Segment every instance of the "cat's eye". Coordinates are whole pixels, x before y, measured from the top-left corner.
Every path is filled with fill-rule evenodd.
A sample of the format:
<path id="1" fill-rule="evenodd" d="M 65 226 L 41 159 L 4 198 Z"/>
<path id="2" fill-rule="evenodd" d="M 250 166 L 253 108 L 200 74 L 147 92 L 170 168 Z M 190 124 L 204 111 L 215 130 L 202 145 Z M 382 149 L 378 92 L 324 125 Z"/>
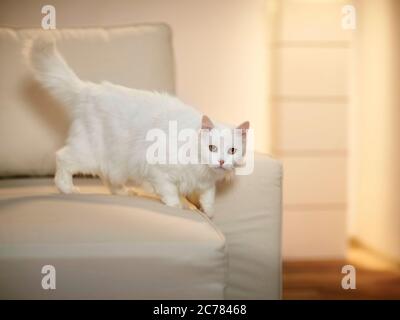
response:
<path id="1" fill-rule="evenodd" d="M 209 145 L 209 150 L 212 152 L 216 152 L 218 148 L 216 147 L 218 146 L 213 145 Z"/>
<path id="2" fill-rule="evenodd" d="M 228 154 L 232 154 L 231 155 L 235 153 L 237 150 L 236 148 L 229 148 L 228 150 Z"/>

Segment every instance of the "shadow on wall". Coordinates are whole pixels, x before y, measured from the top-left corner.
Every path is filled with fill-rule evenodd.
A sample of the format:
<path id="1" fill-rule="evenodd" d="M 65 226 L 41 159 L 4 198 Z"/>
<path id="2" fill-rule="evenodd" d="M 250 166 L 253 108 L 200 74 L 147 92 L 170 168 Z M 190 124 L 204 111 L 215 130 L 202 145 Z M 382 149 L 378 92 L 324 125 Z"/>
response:
<path id="1" fill-rule="evenodd" d="M 69 125 L 69 121 L 67 113 L 61 103 L 56 100 L 36 81 L 32 78 L 27 78 L 23 83 L 21 87 L 25 98 L 30 102 L 28 106 L 32 106 L 31 110 L 33 114 L 32 116 L 41 120 L 42 125 L 48 129 L 49 133 L 51 133 L 56 140 L 61 142 L 65 140 L 67 136 Z M 25 133 L 29 135 L 29 132 Z M 59 147 L 62 147 L 61 143 Z"/>

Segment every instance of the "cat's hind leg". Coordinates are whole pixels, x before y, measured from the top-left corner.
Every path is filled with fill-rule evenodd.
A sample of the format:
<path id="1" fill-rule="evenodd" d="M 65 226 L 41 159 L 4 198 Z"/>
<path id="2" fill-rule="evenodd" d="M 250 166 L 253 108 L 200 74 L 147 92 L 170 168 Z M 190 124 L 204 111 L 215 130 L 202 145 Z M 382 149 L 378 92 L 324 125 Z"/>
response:
<path id="1" fill-rule="evenodd" d="M 129 188 L 124 184 L 112 184 L 108 183 L 107 185 L 110 191 L 113 195 L 130 195 L 134 193 L 131 193 Z"/>
<path id="2" fill-rule="evenodd" d="M 111 179 L 111 178 L 101 175 L 100 178 L 103 183 L 109 190 L 111 194 L 116 195 L 133 195 L 133 193 L 126 185 L 126 181 L 120 180 Z"/>
<path id="3" fill-rule="evenodd" d="M 80 166 L 79 161 L 76 159 L 68 146 L 66 146 L 56 152 L 56 166 L 55 183 L 60 192 L 67 194 L 75 193 L 79 193 L 79 188 L 75 187 L 73 183 L 73 174 L 82 172 Z"/>

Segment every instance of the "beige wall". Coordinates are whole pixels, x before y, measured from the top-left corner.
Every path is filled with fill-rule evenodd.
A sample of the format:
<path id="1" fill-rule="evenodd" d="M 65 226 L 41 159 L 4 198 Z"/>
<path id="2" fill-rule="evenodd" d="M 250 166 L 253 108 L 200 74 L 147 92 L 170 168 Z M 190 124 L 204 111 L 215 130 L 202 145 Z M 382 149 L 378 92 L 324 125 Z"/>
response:
<path id="1" fill-rule="evenodd" d="M 255 131 L 255 140 L 256 148 L 261 151 L 269 151 L 269 120 L 266 102 L 267 88 L 265 0 L 113 0 L 31 0 L 27 1 L 1 0 L 0 5 L 0 26 L 40 27 L 42 5 L 51 4 L 56 7 L 57 27 L 101 26 L 122 25 L 145 22 L 165 22 L 172 27 L 176 62 L 177 94 L 185 101 L 196 106 L 204 112 L 221 121 L 239 123 L 245 119 L 250 120 Z"/>
<path id="2" fill-rule="evenodd" d="M 354 132 L 351 157 L 352 169 L 351 184 L 352 188 L 351 197 L 351 214 L 353 218 L 353 234 L 366 245 L 394 259 L 400 260 L 400 89 L 400 0 L 384 0 L 376 1 L 358 0 L 359 27 L 357 31 L 356 45 L 357 77 L 357 98 L 352 115 L 352 126 L 357 129 Z"/>
<path id="3" fill-rule="evenodd" d="M 323 258 L 343 258 L 346 254 L 347 173 L 348 145 L 349 78 L 350 72 L 349 65 L 352 31 L 341 29 L 342 7 L 350 1 L 331 0 L 321 1 L 297 0 L 276 1 L 278 8 L 275 42 L 272 47 L 275 67 L 274 71 L 271 106 L 274 117 L 274 133 L 272 143 L 274 153 L 283 160 L 285 170 L 284 179 L 283 256 L 288 259 Z"/>

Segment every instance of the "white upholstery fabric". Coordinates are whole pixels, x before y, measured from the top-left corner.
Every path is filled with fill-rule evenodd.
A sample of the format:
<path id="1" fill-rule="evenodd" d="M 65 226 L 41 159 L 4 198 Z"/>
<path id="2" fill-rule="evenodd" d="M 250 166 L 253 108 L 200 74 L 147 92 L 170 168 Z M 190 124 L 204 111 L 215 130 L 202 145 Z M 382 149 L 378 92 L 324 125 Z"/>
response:
<path id="1" fill-rule="evenodd" d="M 10 179 L 0 180 L 0 285 L 0 297 L 20 297 L 133 298 L 176 298 L 279 299 L 281 294 L 281 185 L 282 171 L 280 163 L 264 155 L 257 154 L 255 158 L 255 171 L 250 176 L 238 176 L 232 185 L 220 189 L 217 195 L 215 216 L 211 222 L 203 215 L 196 211 L 171 209 L 153 199 L 111 196 L 97 179 L 76 179 L 83 193 L 79 195 L 59 195 L 50 178 Z M 60 267 L 59 290 L 52 295 L 37 287 L 41 276 L 38 270 L 40 266 L 53 263 Z"/>
<path id="2" fill-rule="evenodd" d="M 62 107 L 44 90 L 33 80 L 22 55 L 23 47 L 26 40 L 47 31 L 39 29 L 14 29 L 0 28 L 0 176 L 53 174 L 55 166 L 54 152 L 63 145 L 68 127 L 68 120 Z M 156 24 L 116 28 L 97 28 L 63 29 L 51 31 L 57 39 L 59 49 L 70 65 L 82 79 L 98 82 L 105 80 L 130 87 L 172 92 L 174 91 L 174 82 L 173 61 L 170 30 L 166 25 Z"/>
<path id="3" fill-rule="evenodd" d="M 67 299 L 71 298 L 150 299 L 223 299 L 227 266 L 224 237 L 204 215 L 196 211 L 178 210 L 165 206 L 156 200 L 139 197 L 123 197 L 106 194 L 106 189 L 100 185 L 98 179 L 82 179 L 77 183 L 85 194 L 67 196 L 58 194 L 50 178 L 32 179 L 0 180 L 0 298 L 50 298 Z M 45 265 L 53 265 L 56 269 L 56 290 L 46 291 L 41 288 L 41 268 Z"/>
<path id="4" fill-rule="evenodd" d="M 226 299 L 281 299 L 281 223 L 282 201 L 282 167 L 280 162 L 272 159 L 266 155 L 256 154 L 253 174 L 246 176 L 237 176 L 232 185 L 219 191 L 216 202 L 216 212 L 213 222 L 226 237 L 229 264 L 228 285 L 225 294 Z"/>

